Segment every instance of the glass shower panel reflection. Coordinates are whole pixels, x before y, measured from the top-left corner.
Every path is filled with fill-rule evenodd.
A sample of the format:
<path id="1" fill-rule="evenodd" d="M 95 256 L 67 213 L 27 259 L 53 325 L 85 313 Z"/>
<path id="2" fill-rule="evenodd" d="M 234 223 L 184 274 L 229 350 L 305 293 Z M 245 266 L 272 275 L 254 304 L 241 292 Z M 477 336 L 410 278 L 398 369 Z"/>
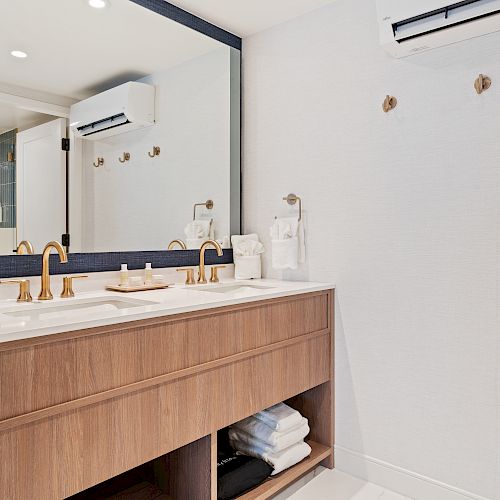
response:
<path id="1" fill-rule="evenodd" d="M 15 129 L 0 134 L 0 255 L 12 253 L 16 246 L 16 141 L 16 135 L 17 131 Z"/>

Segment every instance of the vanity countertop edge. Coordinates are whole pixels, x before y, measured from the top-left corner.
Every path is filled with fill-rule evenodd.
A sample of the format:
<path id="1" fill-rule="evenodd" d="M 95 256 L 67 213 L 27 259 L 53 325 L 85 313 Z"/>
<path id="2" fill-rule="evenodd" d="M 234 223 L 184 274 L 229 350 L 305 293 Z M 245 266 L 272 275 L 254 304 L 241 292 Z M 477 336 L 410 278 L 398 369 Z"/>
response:
<path id="1" fill-rule="evenodd" d="M 239 281 L 231 279 L 214 286 L 214 288 L 237 284 L 267 287 L 238 296 L 233 296 L 207 291 L 196 290 L 196 285 L 192 286 L 176 285 L 168 289 L 127 294 L 116 292 L 104 291 L 86 292 L 79 294 L 77 298 L 68 300 L 121 299 L 130 298 L 153 302 L 153 304 L 119 310 L 95 318 L 82 320 L 64 324 L 49 324 L 45 322 L 22 329 L 20 327 L 4 328 L 0 327 L 0 347 L 7 347 L 16 341 L 46 337 L 54 335 L 157 318 L 251 303 L 335 289 L 335 285 L 331 283 L 288 281 L 266 279 L 246 281 Z M 0 322 L 3 312 L 8 308 L 23 307 L 12 300 L 0 302 Z M 50 304 L 54 306 L 71 303 L 66 299 L 55 298 Z"/>

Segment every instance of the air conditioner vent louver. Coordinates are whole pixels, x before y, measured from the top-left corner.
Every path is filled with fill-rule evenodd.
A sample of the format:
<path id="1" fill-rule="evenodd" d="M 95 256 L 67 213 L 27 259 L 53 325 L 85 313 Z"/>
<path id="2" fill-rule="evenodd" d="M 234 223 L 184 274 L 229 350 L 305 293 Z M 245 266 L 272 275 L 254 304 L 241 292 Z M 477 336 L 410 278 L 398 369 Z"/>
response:
<path id="1" fill-rule="evenodd" d="M 77 127 L 77 130 L 80 131 L 82 136 L 87 136 L 106 130 L 126 124 L 130 122 L 124 114 L 121 113 L 116 115 L 85 125 Z"/>
<path id="2" fill-rule="evenodd" d="M 417 2 L 403 2 L 399 0 L 377 0 L 377 5 L 380 22 L 380 36 L 382 44 L 389 53 L 397 57 L 403 57 L 414 53 L 465 40 L 500 30 L 500 0 L 466 0 L 452 3 L 441 0 L 421 0 Z"/>

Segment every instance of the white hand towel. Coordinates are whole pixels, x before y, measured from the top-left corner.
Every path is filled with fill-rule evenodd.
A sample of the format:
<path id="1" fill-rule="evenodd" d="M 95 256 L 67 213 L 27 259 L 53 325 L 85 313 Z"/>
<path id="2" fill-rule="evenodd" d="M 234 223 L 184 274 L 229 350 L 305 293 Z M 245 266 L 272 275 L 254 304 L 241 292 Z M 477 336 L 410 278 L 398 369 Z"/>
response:
<path id="1" fill-rule="evenodd" d="M 257 446 L 266 451 L 276 453 L 281 451 L 303 440 L 309 434 L 310 430 L 307 419 L 304 418 L 300 425 L 285 432 L 274 431 L 264 423 L 250 416 L 249 418 L 234 425 L 229 431 L 230 438 L 235 440 L 240 441 L 252 446 Z"/>
<path id="2" fill-rule="evenodd" d="M 281 270 L 290 269 L 295 270 L 298 268 L 299 258 L 299 248 L 298 237 L 280 240 L 272 240 L 272 266 L 274 269 Z"/>
<path id="3" fill-rule="evenodd" d="M 276 218 L 274 223 L 270 230 L 272 241 L 272 267 L 275 269 L 297 269 L 299 264 L 305 263 L 305 234 L 303 222 L 299 221 L 297 217 L 285 217 L 283 218 Z"/>
<path id="4" fill-rule="evenodd" d="M 194 239 L 188 238 L 186 240 L 186 245 L 188 249 L 200 249 L 202 244 L 210 238 L 206 237 L 204 238 L 192 238 Z"/>
<path id="5" fill-rule="evenodd" d="M 212 220 L 193 220 L 185 227 L 184 232 L 187 239 L 194 239 L 209 238 L 212 230 Z"/>
<path id="6" fill-rule="evenodd" d="M 279 403 L 271 407 L 257 413 L 254 416 L 276 431 L 285 432 L 301 424 L 303 416 L 298 411 L 283 403 Z"/>
<path id="7" fill-rule="evenodd" d="M 231 446 L 240 454 L 262 459 L 274 468 L 272 475 L 276 475 L 298 463 L 308 456 L 309 456 L 312 450 L 310 446 L 305 442 L 301 442 L 290 447 L 278 453 L 272 453 L 264 451 L 257 447 L 254 447 L 238 441 L 230 441 Z"/>
<path id="8" fill-rule="evenodd" d="M 260 242 L 257 234 L 251 234 L 247 235 L 233 235 L 231 239 L 233 250 L 235 269 L 235 279 L 258 279 L 262 277 L 260 253 L 261 255 L 264 251 L 264 247 Z"/>
<path id="9" fill-rule="evenodd" d="M 0 204 L 0 223 L 3 223 L 3 207 L 1 203 Z"/>

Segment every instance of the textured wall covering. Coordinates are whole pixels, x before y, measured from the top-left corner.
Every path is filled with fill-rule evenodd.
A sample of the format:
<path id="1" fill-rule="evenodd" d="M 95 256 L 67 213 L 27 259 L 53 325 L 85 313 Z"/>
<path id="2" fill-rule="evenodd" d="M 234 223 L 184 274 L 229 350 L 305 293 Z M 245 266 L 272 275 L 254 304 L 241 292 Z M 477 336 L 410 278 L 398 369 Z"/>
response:
<path id="1" fill-rule="evenodd" d="M 337 283 L 337 445 L 349 450 L 446 484 L 438 495 L 407 495 L 428 500 L 444 500 L 454 487 L 471 493 L 452 498 L 500 498 L 498 357 L 500 344 L 498 280 L 500 215 L 500 33 L 401 60 L 390 59 L 379 46 L 375 4 L 372 0 L 338 0 L 327 7 L 244 40 L 243 183 L 244 232 L 258 232 L 269 249 L 269 229 L 273 216 L 288 211 L 280 197 L 292 191 L 304 197 L 309 257 L 306 266 L 284 277 L 329 281 Z M 480 72 L 493 77 L 493 87 L 478 97 L 472 83 Z M 384 114 L 381 107 L 386 93 L 397 96 L 399 104 L 394 113 Z M 270 269 L 270 252 L 265 253 L 266 275 L 281 276 Z M 354 472 L 368 477 L 370 471 L 360 468 Z"/>

